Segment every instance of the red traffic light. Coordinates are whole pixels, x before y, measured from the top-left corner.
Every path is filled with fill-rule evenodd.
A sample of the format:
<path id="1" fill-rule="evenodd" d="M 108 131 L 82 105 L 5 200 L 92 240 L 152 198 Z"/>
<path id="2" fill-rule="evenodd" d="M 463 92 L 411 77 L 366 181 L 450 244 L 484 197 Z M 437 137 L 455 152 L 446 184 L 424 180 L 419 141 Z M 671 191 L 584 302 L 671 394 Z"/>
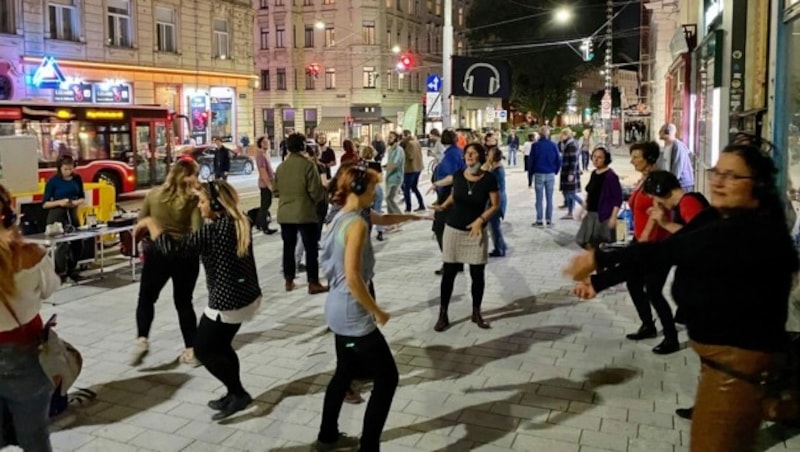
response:
<path id="1" fill-rule="evenodd" d="M 321 71 L 321 65 L 318 63 L 313 63 L 306 66 L 306 74 L 310 76 L 318 77 L 320 75 Z"/>
<path id="2" fill-rule="evenodd" d="M 411 69 L 414 65 L 414 57 L 410 54 L 403 54 L 399 57 L 397 65 L 397 69 L 403 71 Z"/>

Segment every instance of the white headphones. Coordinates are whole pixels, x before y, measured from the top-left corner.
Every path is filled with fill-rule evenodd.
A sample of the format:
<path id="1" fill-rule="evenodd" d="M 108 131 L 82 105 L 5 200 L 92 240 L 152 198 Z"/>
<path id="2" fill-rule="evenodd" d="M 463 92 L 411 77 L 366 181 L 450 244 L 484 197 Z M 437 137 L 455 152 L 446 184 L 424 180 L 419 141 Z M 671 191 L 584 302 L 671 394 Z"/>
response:
<path id="1" fill-rule="evenodd" d="M 479 68 L 487 68 L 492 71 L 493 76 L 489 78 L 488 87 L 488 94 L 492 95 L 498 92 L 500 88 L 500 75 L 496 67 L 487 63 L 475 63 L 468 68 L 464 75 L 463 88 L 469 94 L 473 94 L 474 80 L 474 76 L 472 72 Z"/>

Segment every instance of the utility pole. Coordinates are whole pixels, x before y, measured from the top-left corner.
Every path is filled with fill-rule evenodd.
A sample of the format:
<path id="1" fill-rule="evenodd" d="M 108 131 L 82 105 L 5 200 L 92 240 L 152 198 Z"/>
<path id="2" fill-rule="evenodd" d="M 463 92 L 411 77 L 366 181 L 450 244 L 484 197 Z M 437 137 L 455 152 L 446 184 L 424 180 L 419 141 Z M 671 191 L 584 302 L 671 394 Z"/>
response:
<path id="1" fill-rule="evenodd" d="M 613 99 L 612 95 L 613 87 L 612 69 L 613 59 L 613 20 L 614 16 L 613 5 L 613 0 L 607 0 L 606 5 L 607 22 L 606 27 L 606 44 L 604 66 L 604 84 L 605 92 L 604 97 L 610 99 L 613 110 Z M 609 116 L 604 122 L 607 144 L 611 145 L 612 127 L 612 121 Z"/>
<path id="2" fill-rule="evenodd" d="M 442 61 L 442 75 L 443 83 L 441 92 L 442 98 L 442 116 L 443 128 L 446 129 L 453 126 L 451 114 L 452 74 L 452 60 L 454 44 L 453 13 L 453 0 L 444 0 L 444 17 L 443 38 Z"/>

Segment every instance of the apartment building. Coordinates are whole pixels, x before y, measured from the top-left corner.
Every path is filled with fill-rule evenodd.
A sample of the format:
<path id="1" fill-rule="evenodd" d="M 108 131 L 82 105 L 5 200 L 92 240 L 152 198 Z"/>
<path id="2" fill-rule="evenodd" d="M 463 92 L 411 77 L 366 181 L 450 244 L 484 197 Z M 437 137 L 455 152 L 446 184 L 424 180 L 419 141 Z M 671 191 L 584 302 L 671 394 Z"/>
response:
<path id="1" fill-rule="evenodd" d="M 253 134 L 253 89 L 258 81 L 253 69 L 252 0 L 0 0 L 0 99 L 38 99 L 51 102 L 111 104 L 120 103 L 164 105 L 190 118 L 203 114 L 212 118 L 203 129 L 183 125 L 180 132 L 182 139 L 194 138 L 199 143 L 205 142 L 213 135 L 222 136 L 224 140 L 238 142 L 242 136 Z M 35 74 L 41 66 L 52 72 L 54 63 L 65 77 L 59 89 L 37 88 Z M 113 90 L 120 95 L 108 96 L 106 92 Z"/>
<path id="2" fill-rule="evenodd" d="M 423 100 L 426 90 L 425 84 L 429 74 L 441 74 L 443 23 L 443 0 L 281 0 L 253 0 L 256 15 L 254 36 L 256 69 L 259 77 L 255 98 L 257 129 L 277 141 L 297 130 L 310 135 L 325 132 L 335 146 L 344 138 L 370 136 L 400 127 L 421 129 Z M 456 0 L 453 18 L 456 31 L 454 52 L 463 52 L 467 41 L 458 31 L 465 26 L 466 0 Z M 399 71 L 396 65 L 402 55 L 410 56 L 414 63 L 409 70 Z"/>

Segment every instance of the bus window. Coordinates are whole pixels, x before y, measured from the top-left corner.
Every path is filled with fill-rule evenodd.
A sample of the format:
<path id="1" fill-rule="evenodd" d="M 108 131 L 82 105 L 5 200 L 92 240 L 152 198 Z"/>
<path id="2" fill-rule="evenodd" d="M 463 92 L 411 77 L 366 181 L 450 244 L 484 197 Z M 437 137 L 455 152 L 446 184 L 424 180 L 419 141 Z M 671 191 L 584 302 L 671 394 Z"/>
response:
<path id="1" fill-rule="evenodd" d="M 128 124 L 110 124 L 109 141 L 109 146 L 112 159 L 125 162 L 133 166 L 133 157 L 131 141 L 130 128 Z"/>

